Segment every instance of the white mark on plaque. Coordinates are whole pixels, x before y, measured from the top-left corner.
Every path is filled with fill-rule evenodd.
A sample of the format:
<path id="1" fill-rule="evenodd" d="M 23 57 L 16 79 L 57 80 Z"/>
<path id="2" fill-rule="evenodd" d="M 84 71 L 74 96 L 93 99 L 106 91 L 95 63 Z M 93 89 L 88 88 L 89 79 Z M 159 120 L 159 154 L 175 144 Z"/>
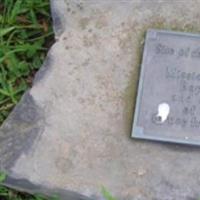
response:
<path id="1" fill-rule="evenodd" d="M 154 123 L 159 124 L 164 123 L 167 119 L 170 112 L 170 107 L 167 103 L 163 102 L 164 103 L 160 103 L 158 106 L 158 109 L 156 114 L 153 115 L 153 121 Z"/>

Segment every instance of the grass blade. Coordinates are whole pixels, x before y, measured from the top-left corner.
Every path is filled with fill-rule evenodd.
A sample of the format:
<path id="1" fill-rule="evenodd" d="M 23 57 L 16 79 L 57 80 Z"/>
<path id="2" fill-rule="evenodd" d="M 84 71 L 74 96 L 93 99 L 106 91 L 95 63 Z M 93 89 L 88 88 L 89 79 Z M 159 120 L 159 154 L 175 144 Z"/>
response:
<path id="1" fill-rule="evenodd" d="M 18 14 L 20 13 L 20 10 L 22 1 L 21 0 L 17 0 L 14 5 L 13 10 L 12 8 L 10 19 L 10 23 L 14 23 Z"/>
<path id="2" fill-rule="evenodd" d="M 4 28 L 0 29 L 0 37 L 2 37 L 6 35 L 15 29 L 14 25 L 13 27 Z"/>
<path id="3" fill-rule="evenodd" d="M 2 172 L 0 172 L 0 182 L 1 184 L 4 180 L 5 182 L 6 176 L 6 174 Z"/>
<path id="4" fill-rule="evenodd" d="M 102 187 L 102 191 L 103 197 L 107 200 L 116 200 L 116 198 L 114 198 L 108 190 L 104 187 Z"/>

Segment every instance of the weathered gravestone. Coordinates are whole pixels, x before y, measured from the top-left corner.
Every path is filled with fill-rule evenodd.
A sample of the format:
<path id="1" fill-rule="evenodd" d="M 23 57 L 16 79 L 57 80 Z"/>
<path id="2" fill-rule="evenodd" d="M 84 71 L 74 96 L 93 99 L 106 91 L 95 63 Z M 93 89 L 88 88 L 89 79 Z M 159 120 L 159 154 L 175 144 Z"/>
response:
<path id="1" fill-rule="evenodd" d="M 34 86 L 24 96 L 21 101 L 0 129 L 0 168 L 10 174 L 5 184 L 33 192 L 53 193 L 57 192 L 65 199 L 87 199 L 80 193 L 93 199 L 102 199 L 101 186 L 108 188 L 118 199 L 127 200 L 197 200 L 200 196 L 199 184 L 200 180 L 200 148 L 170 145 L 135 140 L 130 138 L 138 78 L 145 32 L 150 28 L 158 28 L 200 33 L 200 1 L 192 0 L 175 1 L 171 0 L 164 1 L 144 0 L 125 1 L 111 0 L 94 0 L 78 1 L 52 0 L 52 13 L 54 20 L 54 25 L 57 41 L 51 49 L 43 66 L 36 76 Z M 158 78 L 153 75 L 149 79 L 149 86 Z M 198 48 L 198 43 L 193 47 Z M 198 67 L 199 61 L 195 61 Z M 163 131 L 157 133 L 162 135 Z M 151 101 L 151 96 L 147 97 Z M 155 115 L 157 111 L 155 106 Z M 158 81 L 158 85 L 162 82 Z"/>
<path id="2" fill-rule="evenodd" d="M 147 139 L 181 143 L 188 144 L 200 145 L 200 136 L 199 132 L 200 126 L 200 64 L 200 35 L 190 34 L 175 32 L 153 30 L 149 30 L 146 39 L 140 79 L 137 104 L 135 112 L 133 131 L 133 137 Z"/>

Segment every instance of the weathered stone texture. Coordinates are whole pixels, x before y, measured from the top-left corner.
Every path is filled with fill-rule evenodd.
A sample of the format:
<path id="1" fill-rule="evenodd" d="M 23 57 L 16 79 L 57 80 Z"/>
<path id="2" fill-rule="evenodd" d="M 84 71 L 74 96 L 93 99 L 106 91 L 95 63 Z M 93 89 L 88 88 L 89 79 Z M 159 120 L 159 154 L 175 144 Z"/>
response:
<path id="1" fill-rule="evenodd" d="M 1 137 L 0 158 L 2 166 L 13 178 L 27 180 L 36 186 L 40 185 L 45 188 L 57 188 L 65 190 L 69 190 L 80 193 L 93 198 L 101 199 L 101 186 L 108 188 L 118 199 L 131 200 L 186 200 L 197 199 L 200 195 L 199 187 L 200 179 L 200 151 L 196 148 L 146 142 L 130 139 L 133 113 L 141 56 L 144 40 L 144 35 L 148 28 L 159 28 L 193 32 L 200 32 L 200 0 L 174 0 L 159 1 L 149 0 L 120 1 L 116 0 L 96 0 L 76 1 L 52 0 L 52 10 L 57 41 L 50 51 L 46 63 L 37 76 L 33 87 L 24 98 L 5 123 L 0 132 Z M 17 140 L 24 134 L 23 139 L 13 149 L 17 156 L 9 156 L 10 152 L 9 148 L 4 147 L 10 144 L 3 137 L 7 126 L 9 126 L 8 140 Z M 31 99 L 29 106 L 34 107 L 32 114 L 21 118 L 20 116 L 27 112 L 26 104 L 27 99 Z M 10 160 L 5 163 L 1 153 L 5 148 Z M 7 181 L 12 185 L 17 186 L 19 182 Z M 13 122 L 17 115 L 19 119 Z M 27 125 L 27 129 L 20 130 Z M 81 199 L 74 195 L 74 199 Z"/>

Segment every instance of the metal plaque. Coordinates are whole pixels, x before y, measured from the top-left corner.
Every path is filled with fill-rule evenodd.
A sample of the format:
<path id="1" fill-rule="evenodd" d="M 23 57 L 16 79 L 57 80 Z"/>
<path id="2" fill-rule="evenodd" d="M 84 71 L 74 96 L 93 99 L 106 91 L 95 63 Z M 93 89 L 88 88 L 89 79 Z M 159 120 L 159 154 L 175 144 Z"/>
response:
<path id="1" fill-rule="evenodd" d="M 147 33 L 146 37 L 142 64 L 138 92 L 136 107 L 133 126 L 132 135 L 133 138 L 137 138 L 161 141 L 196 145 L 200 145 L 200 35 L 194 34 L 150 29 Z"/>

